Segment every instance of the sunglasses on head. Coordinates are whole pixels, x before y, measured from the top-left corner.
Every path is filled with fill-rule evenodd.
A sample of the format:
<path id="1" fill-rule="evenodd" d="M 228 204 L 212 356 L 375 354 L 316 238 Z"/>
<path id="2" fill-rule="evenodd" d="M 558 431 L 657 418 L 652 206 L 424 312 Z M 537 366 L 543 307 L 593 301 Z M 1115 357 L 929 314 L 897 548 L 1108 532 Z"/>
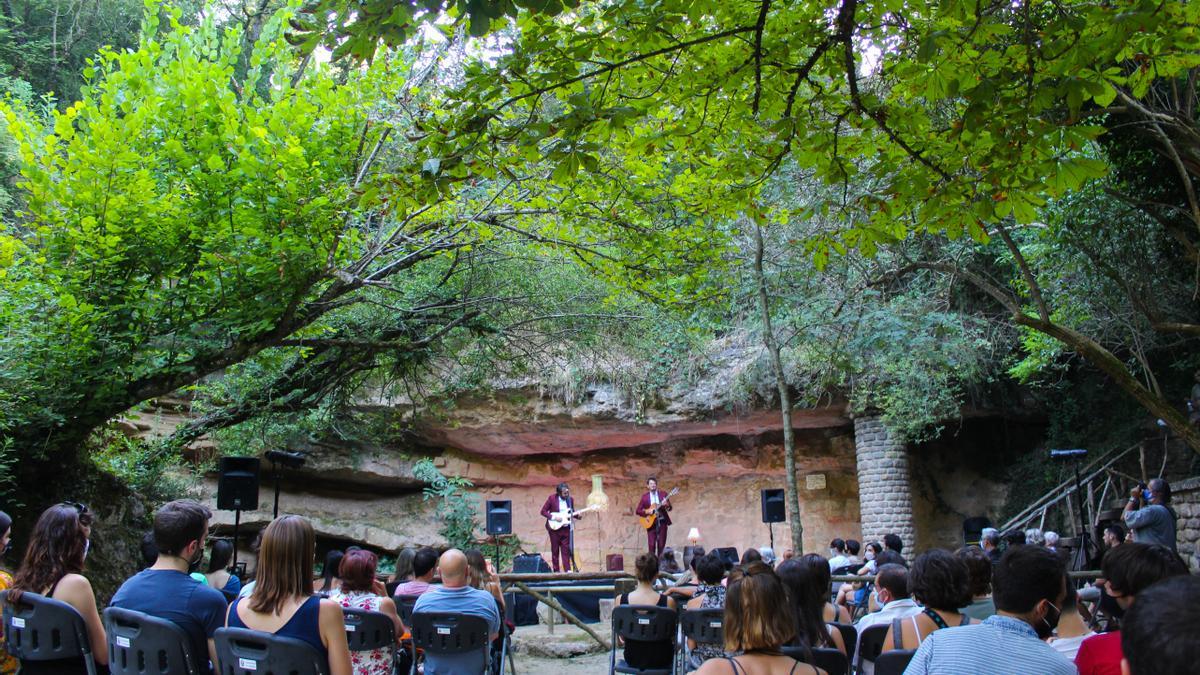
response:
<path id="1" fill-rule="evenodd" d="M 87 505 L 79 502 L 71 501 L 64 501 L 59 504 L 73 508 L 77 510 L 80 515 L 89 513 L 89 509 Z"/>

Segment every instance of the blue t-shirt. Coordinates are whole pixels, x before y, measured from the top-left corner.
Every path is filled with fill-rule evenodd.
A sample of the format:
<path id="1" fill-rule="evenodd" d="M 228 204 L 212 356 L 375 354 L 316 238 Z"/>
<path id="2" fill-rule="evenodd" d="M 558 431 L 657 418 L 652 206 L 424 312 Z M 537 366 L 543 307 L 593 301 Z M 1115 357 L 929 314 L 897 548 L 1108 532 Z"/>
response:
<path id="1" fill-rule="evenodd" d="M 112 598 L 109 606 L 137 611 L 173 622 L 184 630 L 191 639 L 193 653 L 201 668 L 205 668 L 208 661 L 207 640 L 212 637 L 216 629 L 224 625 L 227 602 L 221 592 L 195 580 L 185 573 L 173 570 L 146 569 L 126 580 Z"/>
<path id="2" fill-rule="evenodd" d="M 500 618 L 495 599 L 489 592 L 467 586 L 450 589 L 443 586 L 434 586 L 417 598 L 413 613 L 424 612 L 450 612 L 483 617 L 488 622 L 489 634 L 499 633 L 500 625 Z M 457 675 L 482 672 L 485 657 L 482 651 L 457 654 L 436 655 L 426 652 L 425 675 Z"/>

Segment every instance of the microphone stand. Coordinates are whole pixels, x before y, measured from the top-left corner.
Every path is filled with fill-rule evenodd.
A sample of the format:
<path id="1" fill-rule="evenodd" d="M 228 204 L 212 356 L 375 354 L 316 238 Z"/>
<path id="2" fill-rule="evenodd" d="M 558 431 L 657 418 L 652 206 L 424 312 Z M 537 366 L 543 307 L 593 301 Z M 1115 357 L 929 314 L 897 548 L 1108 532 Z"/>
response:
<path id="1" fill-rule="evenodd" d="M 568 543 L 569 549 L 569 560 L 571 564 L 571 568 L 574 573 L 579 571 L 576 563 L 574 539 L 575 529 L 574 523 L 576 519 L 573 498 L 571 496 L 568 503 L 569 523 L 568 521 L 569 533 Z"/>

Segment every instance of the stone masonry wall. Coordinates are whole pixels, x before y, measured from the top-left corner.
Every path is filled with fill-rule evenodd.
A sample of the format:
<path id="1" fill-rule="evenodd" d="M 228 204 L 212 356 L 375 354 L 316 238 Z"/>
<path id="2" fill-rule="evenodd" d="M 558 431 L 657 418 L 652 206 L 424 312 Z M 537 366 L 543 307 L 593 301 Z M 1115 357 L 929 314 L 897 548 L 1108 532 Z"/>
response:
<path id="1" fill-rule="evenodd" d="M 1189 568 L 1195 571 L 1200 570 L 1200 477 L 1194 477 L 1172 485 L 1172 504 L 1178 513 L 1177 530 L 1177 548 L 1180 555 L 1187 561 Z"/>
<path id="2" fill-rule="evenodd" d="M 909 473 L 907 448 L 891 436 L 880 417 L 864 416 L 854 418 L 856 453 L 863 541 L 882 540 L 885 534 L 896 532 L 904 543 L 906 557 L 910 557 L 915 545 L 915 531 Z"/>

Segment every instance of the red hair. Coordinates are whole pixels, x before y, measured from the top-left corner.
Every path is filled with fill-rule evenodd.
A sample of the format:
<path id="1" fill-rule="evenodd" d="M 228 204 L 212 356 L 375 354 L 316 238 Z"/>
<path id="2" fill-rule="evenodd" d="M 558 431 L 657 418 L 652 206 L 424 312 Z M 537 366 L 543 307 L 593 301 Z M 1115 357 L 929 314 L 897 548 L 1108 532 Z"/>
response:
<path id="1" fill-rule="evenodd" d="M 342 581 L 342 592 L 359 591 L 370 591 L 375 578 L 378 560 L 375 554 L 366 550 L 358 549 L 346 553 L 341 562 L 339 569 L 339 574 Z"/>

